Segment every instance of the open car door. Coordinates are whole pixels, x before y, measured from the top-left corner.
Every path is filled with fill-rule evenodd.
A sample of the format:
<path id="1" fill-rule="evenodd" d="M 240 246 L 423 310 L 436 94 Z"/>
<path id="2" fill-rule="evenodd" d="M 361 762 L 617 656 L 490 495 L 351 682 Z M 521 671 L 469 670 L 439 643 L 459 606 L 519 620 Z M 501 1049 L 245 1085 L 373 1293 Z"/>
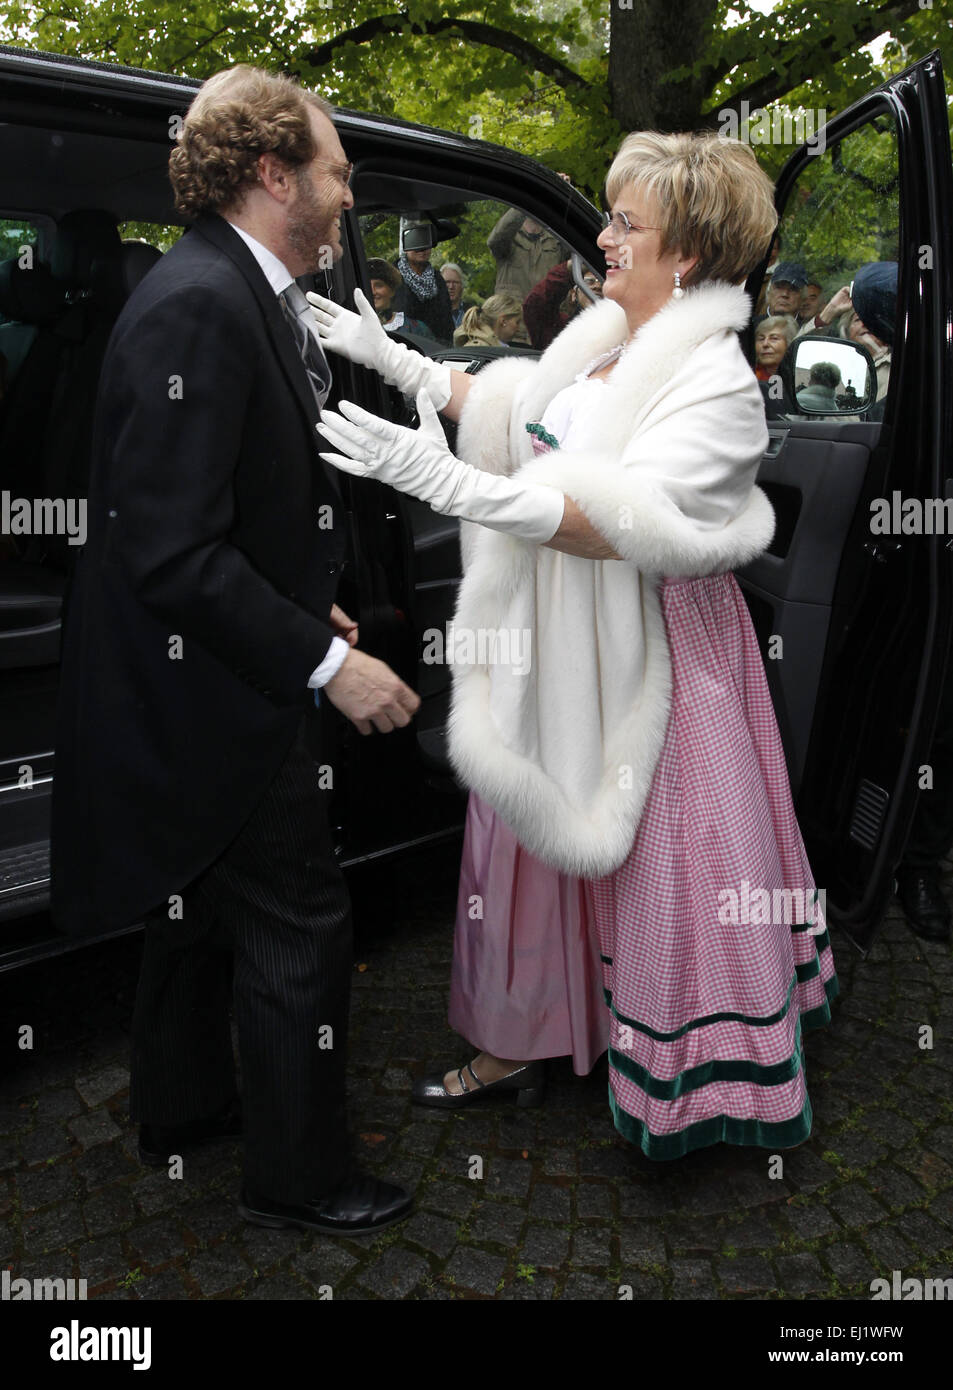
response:
<path id="1" fill-rule="evenodd" d="M 936 527 L 946 497 L 953 497 L 953 278 L 950 237 L 953 200 L 947 105 L 939 56 L 935 52 L 853 105 L 792 156 L 777 183 L 781 262 L 799 264 L 829 292 L 850 286 L 864 265 L 897 266 L 896 305 L 881 303 L 880 337 L 861 337 L 850 309 L 823 331 L 828 337 L 866 342 L 876 359 L 875 398 L 867 411 L 818 416 L 799 405 L 794 380 L 768 380 L 770 447 L 758 477 L 778 513 L 777 533 L 769 551 L 739 575 L 758 633 L 787 756 L 798 816 L 817 883 L 826 891 L 827 913 L 865 951 L 887 903 L 920 795 L 949 796 L 949 788 L 931 786 L 931 747 L 953 630 L 953 526 Z M 762 285 L 760 272 L 748 285 L 755 299 Z"/>

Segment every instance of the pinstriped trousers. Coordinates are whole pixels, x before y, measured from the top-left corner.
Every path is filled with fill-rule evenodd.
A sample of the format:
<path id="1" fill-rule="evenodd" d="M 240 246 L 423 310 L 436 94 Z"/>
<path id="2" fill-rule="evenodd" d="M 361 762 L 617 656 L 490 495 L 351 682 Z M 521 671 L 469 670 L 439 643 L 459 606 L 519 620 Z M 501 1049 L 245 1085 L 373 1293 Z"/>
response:
<path id="1" fill-rule="evenodd" d="M 181 920 L 170 917 L 166 906 L 147 920 L 133 1024 L 130 1106 L 132 1118 L 151 1125 L 172 1126 L 215 1114 L 237 1094 L 228 1014 L 231 984 L 241 1064 L 245 1183 L 256 1193 L 292 1204 L 324 1196 L 347 1175 L 348 1162 L 345 1096 L 346 1037 L 353 952 L 349 897 L 331 847 L 326 802 L 301 727 L 286 761 L 245 826 L 219 859 L 182 892 Z"/>

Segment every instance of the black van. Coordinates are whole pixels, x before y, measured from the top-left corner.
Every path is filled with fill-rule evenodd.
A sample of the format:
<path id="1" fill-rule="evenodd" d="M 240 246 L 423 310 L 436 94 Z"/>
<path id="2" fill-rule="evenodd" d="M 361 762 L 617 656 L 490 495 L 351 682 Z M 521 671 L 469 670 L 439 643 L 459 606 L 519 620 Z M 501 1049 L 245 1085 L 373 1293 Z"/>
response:
<path id="1" fill-rule="evenodd" d="M 848 338 L 788 350 L 790 394 L 770 419 L 771 441 L 758 478 L 775 506 L 779 525 L 770 550 L 739 576 L 760 639 L 807 849 L 830 914 L 863 950 L 883 910 L 925 773 L 953 623 L 950 540 L 946 534 L 874 532 L 870 521 L 879 499 L 946 498 L 953 436 L 953 276 L 950 239 L 953 201 L 946 100 L 939 56 L 933 53 L 838 116 L 793 153 L 777 183 L 782 253 L 834 288 L 870 262 L 898 264 L 895 326 L 889 353 L 824 415 L 797 397 L 818 357 L 849 353 Z M 182 231 L 166 173 L 171 138 L 198 85 L 189 79 L 0 47 L 0 903 L 0 970 L 76 944 L 35 927 L 50 895 L 48 830 L 61 607 L 80 536 L 64 500 L 81 496 L 99 363 L 117 306 Z M 450 774 L 443 747 L 450 673 L 427 657 L 451 616 L 460 569 L 456 522 L 373 481 L 346 482 L 357 555 L 339 601 L 361 623 L 362 647 L 385 660 L 423 696 L 413 728 L 374 741 L 361 740 L 330 710 L 337 742 L 334 817 L 342 864 L 353 864 L 455 836 L 463 823 L 464 797 Z M 401 218 L 431 224 L 443 258 L 461 263 L 483 295 L 491 292 L 494 266 L 486 238 L 513 207 L 536 220 L 561 242 L 582 293 L 584 267 L 602 270 L 599 210 L 566 182 L 534 161 L 487 143 L 387 118 L 341 110 L 335 120 L 353 171 L 354 208 L 344 218 L 345 257 L 312 285 L 349 306 L 355 286 L 369 287 L 368 259 L 396 255 Z M 409 423 L 411 406 L 371 372 L 336 359 L 334 393 Z M 25 531 L 18 502 L 58 498 L 64 510 L 53 535 Z M 477 370 L 502 349 L 445 348 L 418 338 L 415 345 Z M 769 254 L 747 288 L 757 300 Z"/>

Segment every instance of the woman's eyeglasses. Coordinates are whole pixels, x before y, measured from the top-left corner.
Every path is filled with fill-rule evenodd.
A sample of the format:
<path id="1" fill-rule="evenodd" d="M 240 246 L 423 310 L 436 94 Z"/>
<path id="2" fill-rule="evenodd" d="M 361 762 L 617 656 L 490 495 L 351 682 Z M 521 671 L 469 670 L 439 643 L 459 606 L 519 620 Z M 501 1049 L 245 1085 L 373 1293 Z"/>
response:
<path id="1" fill-rule="evenodd" d="M 625 213 L 621 212 L 603 214 L 603 228 L 609 231 L 612 242 L 620 247 L 632 232 L 640 232 L 660 229 L 656 227 L 650 227 L 640 224 L 632 224 Z"/>

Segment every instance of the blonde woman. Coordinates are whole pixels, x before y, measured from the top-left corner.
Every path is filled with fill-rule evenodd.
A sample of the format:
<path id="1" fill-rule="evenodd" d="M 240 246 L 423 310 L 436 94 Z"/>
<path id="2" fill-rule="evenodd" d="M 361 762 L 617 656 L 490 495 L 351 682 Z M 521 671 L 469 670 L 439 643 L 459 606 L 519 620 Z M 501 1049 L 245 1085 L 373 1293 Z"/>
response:
<path id="1" fill-rule="evenodd" d="M 490 296 L 482 306 L 473 306 L 464 313 L 460 326 L 455 330 L 453 338 L 454 346 L 482 346 L 495 347 L 508 345 L 518 331 L 522 321 L 522 302 L 508 291 Z"/>
<path id="2" fill-rule="evenodd" d="M 753 627 L 732 571 L 765 550 L 774 529 L 772 509 L 754 481 L 768 439 L 760 388 L 736 338 L 751 312 L 742 284 L 769 244 L 776 222 L 771 185 L 748 146 L 711 135 L 629 135 L 608 172 L 604 301 L 580 313 L 539 360 L 505 359 L 473 377 L 393 351 L 361 298 L 355 315 L 323 299 L 312 300 L 324 344 L 418 393 L 421 429 L 404 430 L 342 401 L 340 414 L 325 412 L 321 430 L 339 452 L 325 456 L 343 471 L 380 478 L 464 520 L 466 568 L 455 619 L 458 629 L 526 634 L 532 660 L 517 664 L 487 650 L 485 664 L 455 665 L 450 755 L 471 794 L 460 884 L 451 991 L 450 1023 L 483 1051 L 466 1066 L 415 1083 L 416 1101 L 457 1108 L 500 1089 L 538 1101 L 545 1057 L 571 1053 L 576 1071 L 586 1071 L 608 1040 L 611 1109 L 617 1129 L 652 1158 L 669 1159 L 717 1142 L 787 1148 L 811 1133 L 801 1031 L 828 1021 L 836 983 L 830 947 L 790 796 L 783 754 Z M 458 423 L 458 458 L 449 453 L 431 401 Z"/>

